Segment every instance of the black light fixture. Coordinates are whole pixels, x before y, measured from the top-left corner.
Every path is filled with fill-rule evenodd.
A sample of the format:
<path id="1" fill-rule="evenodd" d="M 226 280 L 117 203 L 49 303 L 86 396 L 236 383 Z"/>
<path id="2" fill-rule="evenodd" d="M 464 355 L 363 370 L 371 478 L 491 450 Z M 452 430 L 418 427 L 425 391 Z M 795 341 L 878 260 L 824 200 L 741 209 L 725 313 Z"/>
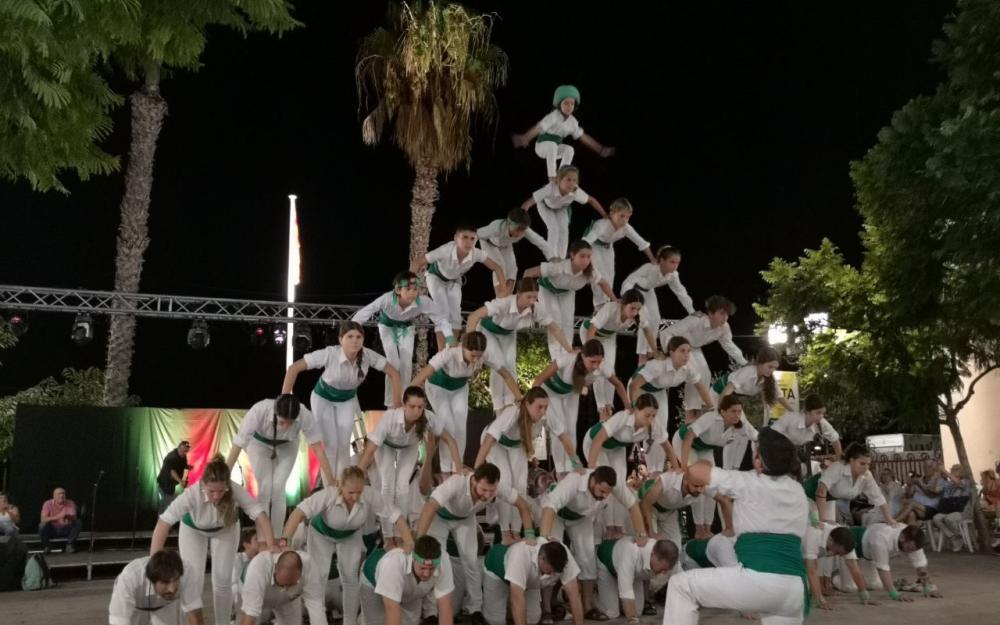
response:
<path id="1" fill-rule="evenodd" d="M 272 335 L 274 344 L 278 346 L 284 346 L 286 341 L 287 333 L 284 325 L 278 325 L 273 328 Z"/>
<path id="2" fill-rule="evenodd" d="M 307 325 L 300 327 L 296 327 L 293 340 L 294 352 L 302 354 L 310 352 L 312 347 L 312 333 L 311 328 Z"/>
<path id="3" fill-rule="evenodd" d="M 71 332 L 71 339 L 76 345 L 81 346 L 89 344 L 93 338 L 93 322 L 91 316 L 86 313 L 78 313 L 74 321 Z"/>
<path id="4" fill-rule="evenodd" d="M 252 326 L 250 336 L 251 344 L 255 347 L 262 347 L 267 344 L 269 338 L 269 334 L 266 326 L 260 324 Z"/>
<path id="5" fill-rule="evenodd" d="M 19 312 L 15 312 L 10 315 L 7 321 L 11 331 L 15 337 L 19 338 L 25 335 L 29 328 L 28 321 L 25 314 Z"/>
<path id="6" fill-rule="evenodd" d="M 207 322 L 203 319 L 196 319 L 189 330 L 187 336 L 187 342 L 190 347 L 195 350 L 201 350 L 207 347 L 210 343 L 210 334 Z"/>

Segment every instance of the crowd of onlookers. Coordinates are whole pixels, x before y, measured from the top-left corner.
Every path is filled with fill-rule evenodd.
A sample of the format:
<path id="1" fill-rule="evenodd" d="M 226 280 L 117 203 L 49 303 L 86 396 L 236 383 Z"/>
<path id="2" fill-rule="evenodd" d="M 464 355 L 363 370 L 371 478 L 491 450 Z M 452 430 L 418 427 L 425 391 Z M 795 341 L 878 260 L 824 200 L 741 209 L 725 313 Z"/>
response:
<path id="1" fill-rule="evenodd" d="M 60 538 L 67 540 L 65 553 L 73 553 L 76 548 L 76 541 L 81 529 L 81 523 L 75 502 L 67 498 L 65 488 L 59 487 L 53 490 L 52 498 L 43 503 L 38 531 L 41 544 L 45 553 L 49 553 L 51 549 L 50 544 L 53 539 Z M 19 508 L 9 501 L 7 494 L 0 492 L 0 537 L 17 536 L 20 531 L 21 514 Z"/>

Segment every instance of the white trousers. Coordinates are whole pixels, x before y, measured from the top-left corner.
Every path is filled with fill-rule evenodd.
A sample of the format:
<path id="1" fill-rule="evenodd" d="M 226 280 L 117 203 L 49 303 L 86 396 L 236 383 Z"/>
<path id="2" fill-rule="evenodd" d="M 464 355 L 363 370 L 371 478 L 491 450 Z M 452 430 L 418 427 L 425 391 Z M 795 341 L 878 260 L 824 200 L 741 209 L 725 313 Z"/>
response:
<path id="1" fill-rule="evenodd" d="M 615 276 L 615 254 L 613 244 L 607 247 L 600 243 L 592 243 L 592 265 L 608 283 L 613 291 Z M 609 301 L 607 296 L 599 286 L 591 286 L 594 310 L 596 311 L 600 306 Z"/>
<path id="2" fill-rule="evenodd" d="M 452 391 L 428 382 L 425 386 L 425 391 L 432 408 L 450 434 L 454 437 L 460 454 L 464 457 L 466 446 L 468 414 L 469 410 L 469 388 L 467 384 L 456 390 Z M 438 453 L 442 472 L 457 472 L 459 467 L 462 466 L 463 458 L 453 459 L 447 446 L 440 445 Z"/>
<path id="3" fill-rule="evenodd" d="M 692 348 L 688 366 L 696 372 L 699 376 L 701 381 L 707 386 L 711 386 L 711 373 L 706 359 L 701 348 Z M 687 410 L 696 410 L 704 407 L 704 403 L 695 385 L 695 384 L 686 381 L 684 391 L 684 408 Z"/>
<path id="4" fill-rule="evenodd" d="M 628 479 L 626 448 L 622 447 L 608 449 L 602 447 L 601 451 L 598 456 L 598 466 L 609 466 L 613 468 L 617 476 L 618 483 L 625 483 Z M 602 514 L 604 525 L 624 528 L 627 515 L 624 505 L 615 497 L 610 496 Z M 589 456 L 593 440 L 588 430 L 584 438 L 583 447 L 585 454 Z"/>
<path id="5" fill-rule="evenodd" d="M 508 244 L 505 248 L 496 246 L 484 239 L 479 239 L 480 248 L 487 254 L 487 256 L 501 267 L 507 280 L 516 280 L 517 276 L 518 268 L 512 244 Z M 496 274 L 491 272 L 493 286 L 497 286 L 498 282 Z"/>
<path id="6" fill-rule="evenodd" d="M 276 445 L 277 458 L 271 460 L 272 447 L 252 438 L 246 450 L 258 487 L 257 500 L 263 504 L 269 519 L 277 532 L 284 526 L 287 510 L 285 488 L 294 466 L 298 450 L 298 440 Z"/>
<path id="7" fill-rule="evenodd" d="M 233 604 L 232 581 L 232 572 L 239 542 L 240 526 L 236 523 L 222 530 L 212 533 L 200 532 L 181 522 L 178 541 L 181 558 L 192 565 L 195 586 L 203 589 L 207 556 L 210 550 L 212 558 L 211 572 L 212 578 L 214 618 L 215 625 L 229 625 Z"/>
<path id="8" fill-rule="evenodd" d="M 594 520 L 589 517 L 569 522 L 556 515 L 552 530 L 553 536 L 565 543 L 564 534 L 568 534 L 570 539 L 570 550 L 580 569 L 579 580 L 584 581 L 592 581 L 597 579 L 596 548 L 594 525 Z"/>
<path id="9" fill-rule="evenodd" d="M 573 147 L 565 143 L 558 144 L 553 141 L 535 141 L 535 152 L 537 156 L 546 160 L 547 174 L 550 179 L 556 177 L 559 167 L 571 165 L 575 151 Z"/>
<path id="10" fill-rule="evenodd" d="M 384 355 L 388 363 L 394 367 L 399 373 L 401 383 L 404 388 L 408 385 L 413 376 L 413 361 L 415 334 L 413 328 L 407 328 L 403 334 L 397 339 L 394 333 L 393 328 L 379 324 L 378 329 Z M 384 382 L 384 406 L 391 406 L 393 397 L 391 380 L 386 376 Z"/>
<path id="11" fill-rule="evenodd" d="M 380 489 L 384 502 L 390 502 L 397 510 L 408 510 L 410 498 L 410 481 L 418 459 L 419 446 L 415 444 L 399 449 L 383 444 L 376 449 L 375 459 L 378 470 Z M 394 526 L 383 517 L 381 521 L 386 535 L 395 536 Z"/>
<path id="12" fill-rule="evenodd" d="M 385 617 L 384 598 L 376 593 L 368 578 L 363 578 L 360 584 L 360 601 L 365 625 L 381 625 L 385 623 Z M 421 621 L 421 608 L 423 597 L 418 597 L 400 603 L 402 625 L 418 625 Z"/>
<path id="13" fill-rule="evenodd" d="M 360 569 L 365 549 L 361 529 L 344 540 L 335 540 L 321 534 L 310 526 L 307 531 L 307 551 L 319 571 L 329 572 L 334 552 L 337 556 L 337 567 L 343 595 L 342 605 L 343 625 L 356 625 L 359 608 L 358 590 Z"/>
<path id="14" fill-rule="evenodd" d="M 965 517 L 961 512 L 946 513 L 948 514 L 940 513 L 936 514 L 932 520 L 933 524 L 940 529 L 945 538 L 952 540 L 956 538 L 961 538 L 961 524 Z"/>
<path id="15" fill-rule="evenodd" d="M 658 300 L 657 293 L 655 289 L 641 291 L 644 297 L 644 306 L 648 323 L 654 337 L 658 337 L 660 325 L 662 320 Z M 649 346 L 643 331 L 637 332 L 637 342 L 636 353 L 641 355 L 653 352 L 656 346 Z M 667 347 L 664 344 L 663 349 Z"/>
<path id="16" fill-rule="evenodd" d="M 425 276 L 429 296 L 451 322 L 453 329 L 462 327 L 461 304 L 462 292 L 461 277 L 454 280 L 443 280 L 428 271 Z"/>
<path id="17" fill-rule="evenodd" d="M 436 515 L 428 530 L 428 535 L 436 537 L 442 546 L 446 544 L 449 532 L 453 536 L 459 552 L 466 578 L 466 588 L 467 592 L 464 603 L 467 613 L 483 612 L 482 572 L 478 556 L 478 544 L 477 525 L 474 517 L 469 517 L 461 520 L 447 521 Z M 458 606 L 453 606 L 454 610 L 458 612 Z"/>
<path id="18" fill-rule="evenodd" d="M 741 464 L 746 454 L 747 448 L 750 442 L 745 436 L 737 435 L 733 441 L 724 446 L 723 451 L 723 468 L 729 470 L 739 470 Z"/>
<path id="19" fill-rule="evenodd" d="M 620 591 L 617 578 L 611 574 L 602 562 L 598 561 L 597 568 L 597 583 L 598 591 L 597 606 L 600 611 L 610 618 L 618 618 L 620 614 Z M 641 615 L 645 601 L 644 584 L 643 580 L 636 578 L 633 583 L 633 592 L 637 615 Z"/>
<path id="20" fill-rule="evenodd" d="M 570 217 L 568 208 L 551 209 L 542 202 L 536 206 L 540 216 L 546 227 L 546 239 L 551 251 L 559 258 L 566 258 L 569 242 L 569 227 Z"/>
<path id="21" fill-rule="evenodd" d="M 558 423 L 557 429 L 566 433 L 572 441 L 574 452 L 572 456 L 567 454 L 562 443 L 553 432 L 550 445 L 552 453 L 554 467 L 557 472 L 568 472 L 573 470 L 571 459 L 576 459 L 578 454 L 576 453 L 577 425 L 580 395 L 574 392 L 563 394 L 549 392 L 550 403 L 547 412 L 546 419 L 549 424 Z"/>
<path id="22" fill-rule="evenodd" d="M 487 455 L 487 461 L 497 466 L 500 471 L 500 480 L 499 487 L 501 491 L 512 487 L 518 494 L 527 493 L 528 479 L 528 458 L 522 446 L 508 447 L 495 442 Z M 501 531 L 519 531 L 522 525 L 520 515 L 514 505 L 505 501 L 497 500 L 494 505 L 498 516 Z"/>
<path id="23" fill-rule="evenodd" d="M 617 349 L 617 336 L 613 335 L 606 338 L 599 339 L 604 349 L 604 358 L 600 366 L 603 377 L 599 376 L 594 381 L 592 385 L 596 404 L 599 410 L 606 406 L 613 406 L 615 390 L 608 378 L 615 375 L 615 369 Z M 581 345 L 586 342 L 587 328 L 581 326 L 579 333 Z"/>
<path id="24" fill-rule="evenodd" d="M 803 582 L 798 576 L 756 572 L 739 566 L 692 570 L 679 573 L 671 577 L 668 588 L 663 620 L 663 625 L 697 625 L 700 607 L 736 610 L 742 612 L 755 612 L 761 614 L 761 625 L 800 625 L 803 621 Z"/>
<path id="25" fill-rule="evenodd" d="M 344 468 L 353 465 L 357 461 L 351 457 L 351 443 L 356 417 L 361 414 L 361 408 L 356 397 L 344 402 L 332 402 L 312 392 L 311 397 L 311 406 L 322 433 L 325 452 L 329 463 L 336 476 L 340 476 Z"/>
<path id="26" fill-rule="evenodd" d="M 517 366 L 517 336 L 516 331 L 506 335 L 495 334 L 480 327 L 487 339 L 486 356 L 490 361 L 500 363 L 516 378 Z M 501 375 L 496 370 L 490 369 L 489 378 L 489 390 L 492 400 L 494 410 L 498 411 L 504 407 L 514 403 L 514 396 Z"/>
<path id="27" fill-rule="evenodd" d="M 483 574 L 484 595 L 491 599 L 483 605 L 483 616 L 489 625 L 507 625 L 506 617 L 509 611 L 510 603 L 510 588 L 507 582 L 498 578 L 495 574 L 486 570 Z M 526 623 L 537 623 L 541 616 L 541 596 L 540 589 L 525 589 Z"/>
<path id="28" fill-rule="evenodd" d="M 703 492 L 691 505 L 693 521 L 697 525 L 710 525 L 714 522 L 716 503 L 714 499 L 707 496 Z M 714 451 L 712 449 L 706 450 L 697 450 L 692 448 L 689 454 L 688 461 L 689 466 L 700 460 L 705 460 L 715 467 Z M 674 435 L 672 443 L 676 453 L 680 454 L 683 447 L 683 443 L 680 439 L 678 430 Z"/>
<path id="29" fill-rule="evenodd" d="M 573 337 L 576 292 L 571 290 L 564 293 L 555 294 L 541 286 L 539 293 L 539 301 L 544 310 L 549 313 L 553 321 L 562 331 L 564 336 L 568 342 L 572 343 Z M 547 333 L 547 339 L 550 355 L 554 360 L 558 354 L 564 353 L 564 349 L 551 333 Z"/>

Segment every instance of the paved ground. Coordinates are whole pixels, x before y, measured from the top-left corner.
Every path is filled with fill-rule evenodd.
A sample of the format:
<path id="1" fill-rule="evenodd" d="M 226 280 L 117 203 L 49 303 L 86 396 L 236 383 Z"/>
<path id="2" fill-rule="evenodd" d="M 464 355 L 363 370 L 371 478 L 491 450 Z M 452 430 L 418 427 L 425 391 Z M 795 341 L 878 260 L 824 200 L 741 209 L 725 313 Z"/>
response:
<path id="1" fill-rule="evenodd" d="M 945 625 L 953 622 L 968 625 L 994 625 L 1000 622 L 995 600 L 1000 586 L 1000 557 L 967 554 L 942 554 L 930 553 L 930 571 L 945 597 L 941 599 L 919 599 L 907 604 L 885 602 L 878 607 L 858 606 L 854 595 L 840 595 L 834 599 L 835 611 L 815 610 L 809 620 L 809 624 L 840 625 L 875 623 L 882 625 Z M 98 580 L 90 582 L 70 582 L 46 591 L 5 593 L 0 594 L 0 624 L 5 625 L 70 625 L 107 623 L 107 608 L 113 580 Z M 712 625 L 748 625 L 747 621 L 728 613 L 705 611 L 700 622 Z M 897 575 L 914 578 L 904 558 L 896 561 Z M 661 623 L 661 617 L 644 617 L 644 623 Z M 206 607 L 211 603 L 210 595 L 206 592 Z"/>

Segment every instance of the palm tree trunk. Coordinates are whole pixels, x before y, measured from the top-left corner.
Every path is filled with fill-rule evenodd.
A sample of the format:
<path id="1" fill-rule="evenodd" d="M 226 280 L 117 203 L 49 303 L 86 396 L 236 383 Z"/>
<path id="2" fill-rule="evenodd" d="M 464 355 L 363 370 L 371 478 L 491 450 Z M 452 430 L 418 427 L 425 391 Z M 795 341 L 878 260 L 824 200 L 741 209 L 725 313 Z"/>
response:
<path id="1" fill-rule="evenodd" d="M 438 197 L 438 169 L 426 159 L 415 166 L 415 179 L 412 191 L 411 207 L 411 224 L 410 257 L 411 263 L 424 257 L 428 251 L 432 219 Z M 417 343 L 415 353 L 418 366 L 422 367 L 428 361 L 428 333 L 426 328 L 419 328 L 417 335 Z M 409 380 L 403 380 L 404 385 L 408 384 Z"/>
<path id="2" fill-rule="evenodd" d="M 125 190 L 120 206 L 121 218 L 117 240 L 115 291 L 132 293 L 138 291 L 145 251 L 148 246 L 148 220 L 155 152 L 158 139 L 168 107 L 158 90 L 158 78 L 153 78 L 141 89 L 130 96 L 132 134 L 125 180 Z M 104 405 L 115 406 L 123 405 L 128 395 L 128 387 L 134 347 L 136 320 L 132 315 L 112 316 L 107 352 L 104 391 Z"/>
<path id="3" fill-rule="evenodd" d="M 966 448 L 957 417 L 957 411 L 949 410 L 945 412 L 945 421 L 952 435 L 959 461 L 969 479 L 975 484 L 975 479 L 968 456 Z M 988 554 L 991 550 L 991 541 L 992 535 L 975 491 L 971 494 L 973 499 L 973 519 L 977 534 L 979 551 Z"/>

